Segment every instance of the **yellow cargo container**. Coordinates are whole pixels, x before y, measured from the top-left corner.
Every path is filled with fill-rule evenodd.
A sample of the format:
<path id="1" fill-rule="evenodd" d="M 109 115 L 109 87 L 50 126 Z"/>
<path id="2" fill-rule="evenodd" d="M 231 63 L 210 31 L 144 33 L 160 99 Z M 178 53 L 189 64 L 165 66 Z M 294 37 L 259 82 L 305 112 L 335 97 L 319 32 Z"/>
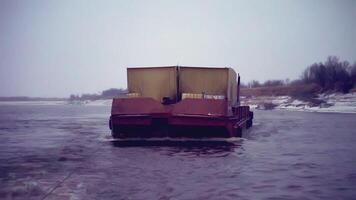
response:
<path id="1" fill-rule="evenodd" d="M 170 99 L 177 100 L 177 76 L 176 67 L 151 67 L 147 68 L 127 68 L 128 93 L 136 93 L 141 97 L 150 97 L 156 100 L 161 102 L 163 97 L 169 97 Z"/>
<path id="2" fill-rule="evenodd" d="M 236 105 L 236 96 L 237 88 L 236 75 L 235 71 L 231 68 L 219 68 L 197 67 L 179 67 L 179 92 L 181 93 L 203 94 L 203 96 L 222 96 L 226 97 L 230 105 Z"/>
<path id="3" fill-rule="evenodd" d="M 236 73 L 232 68 L 226 68 L 194 67 L 168 66 L 170 67 L 159 67 L 137 68 L 127 68 L 128 88 L 128 92 L 136 95 L 133 96 L 146 97 L 150 97 L 158 101 L 162 102 L 163 98 L 168 98 L 171 100 L 176 102 L 182 99 L 189 98 L 202 98 L 206 97 L 211 98 L 220 98 L 224 97 L 228 100 L 229 105 L 233 106 L 237 104 L 236 94 L 237 90 Z"/>

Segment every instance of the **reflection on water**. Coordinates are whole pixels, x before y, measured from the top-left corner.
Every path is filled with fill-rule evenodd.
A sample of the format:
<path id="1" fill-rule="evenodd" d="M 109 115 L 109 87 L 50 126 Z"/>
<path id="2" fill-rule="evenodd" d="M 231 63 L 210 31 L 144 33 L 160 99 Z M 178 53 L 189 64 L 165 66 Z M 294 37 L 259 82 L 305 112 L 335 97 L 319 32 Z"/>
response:
<path id="1" fill-rule="evenodd" d="M 0 106 L 0 199 L 336 199 L 353 199 L 356 195 L 356 155 L 355 115 L 343 114 L 327 114 L 273 111 L 256 111 L 254 127 L 246 132 L 243 139 L 181 140 L 112 140 L 108 128 L 108 119 L 109 107 L 61 106 Z"/>

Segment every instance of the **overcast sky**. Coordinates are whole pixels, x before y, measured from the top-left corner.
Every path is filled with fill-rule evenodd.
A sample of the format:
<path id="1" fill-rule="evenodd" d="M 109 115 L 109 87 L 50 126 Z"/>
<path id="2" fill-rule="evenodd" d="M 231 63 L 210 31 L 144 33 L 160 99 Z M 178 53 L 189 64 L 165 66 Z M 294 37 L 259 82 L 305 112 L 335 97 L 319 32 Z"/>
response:
<path id="1" fill-rule="evenodd" d="M 16 96 L 21 95 L 50 97 L 66 97 L 71 94 L 94 93 L 110 88 L 126 88 L 126 67 L 139 66 L 164 66 L 171 65 L 192 66 L 212 66 L 233 67 L 242 77 L 242 81 L 275 79 L 298 78 L 304 68 L 315 62 L 324 61 L 328 55 L 334 55 L 351 62 L 356 61 L 356 1 L 336 0 L 314 0 L 230 1 L 226 0 L 206 1 L 168 1 L 131 1 L 99 1 L 45 0 L 41 1 L 29 0 L 15 1 L 0 0 L 0 96 Z"/>

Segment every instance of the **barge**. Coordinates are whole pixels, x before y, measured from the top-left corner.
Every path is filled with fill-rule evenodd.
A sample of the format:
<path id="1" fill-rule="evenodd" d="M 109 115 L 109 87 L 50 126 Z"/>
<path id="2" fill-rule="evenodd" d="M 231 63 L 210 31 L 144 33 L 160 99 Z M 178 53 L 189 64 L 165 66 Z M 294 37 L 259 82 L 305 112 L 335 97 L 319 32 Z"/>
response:
<path id="1" fill-rule="evenodd" d="M 253 114 L 247 106 L 241 106 L 239 98 L 240 94 L 240 76 L 231 68 L 192 67 L 174 66 L 161 67 L 127 68 L 127 77 L 128 93 L 126 98 L 114 98 L 112 102 L 111 114 L 109 124 L 113 138 L 151 138 L 158 137 L 191 138 L 204 138 L 217 137 L 221 138 L 237 137 L 241 137 L 243 129 L 252 127 Z"/>

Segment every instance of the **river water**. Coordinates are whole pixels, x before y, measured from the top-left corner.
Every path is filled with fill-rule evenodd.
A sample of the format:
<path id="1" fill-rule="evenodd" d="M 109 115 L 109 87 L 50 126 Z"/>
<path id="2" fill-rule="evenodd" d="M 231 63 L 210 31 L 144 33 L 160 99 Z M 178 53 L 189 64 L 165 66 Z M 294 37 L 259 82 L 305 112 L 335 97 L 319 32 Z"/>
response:
<path id="1" fill-rule="evenodd" d="M 112 140 L 108 128 L 109 106 L 42 105 L 32 106 L 26 105 L 1 105 L 0 110 L 0 199 L 213 199 L 356 199 L 356 114 L 337 114 L 277 111 L 255 111 L 254 127 L 245 132 L 243 139 L 197 141 L 171 141 L 125 142 Z"/>

